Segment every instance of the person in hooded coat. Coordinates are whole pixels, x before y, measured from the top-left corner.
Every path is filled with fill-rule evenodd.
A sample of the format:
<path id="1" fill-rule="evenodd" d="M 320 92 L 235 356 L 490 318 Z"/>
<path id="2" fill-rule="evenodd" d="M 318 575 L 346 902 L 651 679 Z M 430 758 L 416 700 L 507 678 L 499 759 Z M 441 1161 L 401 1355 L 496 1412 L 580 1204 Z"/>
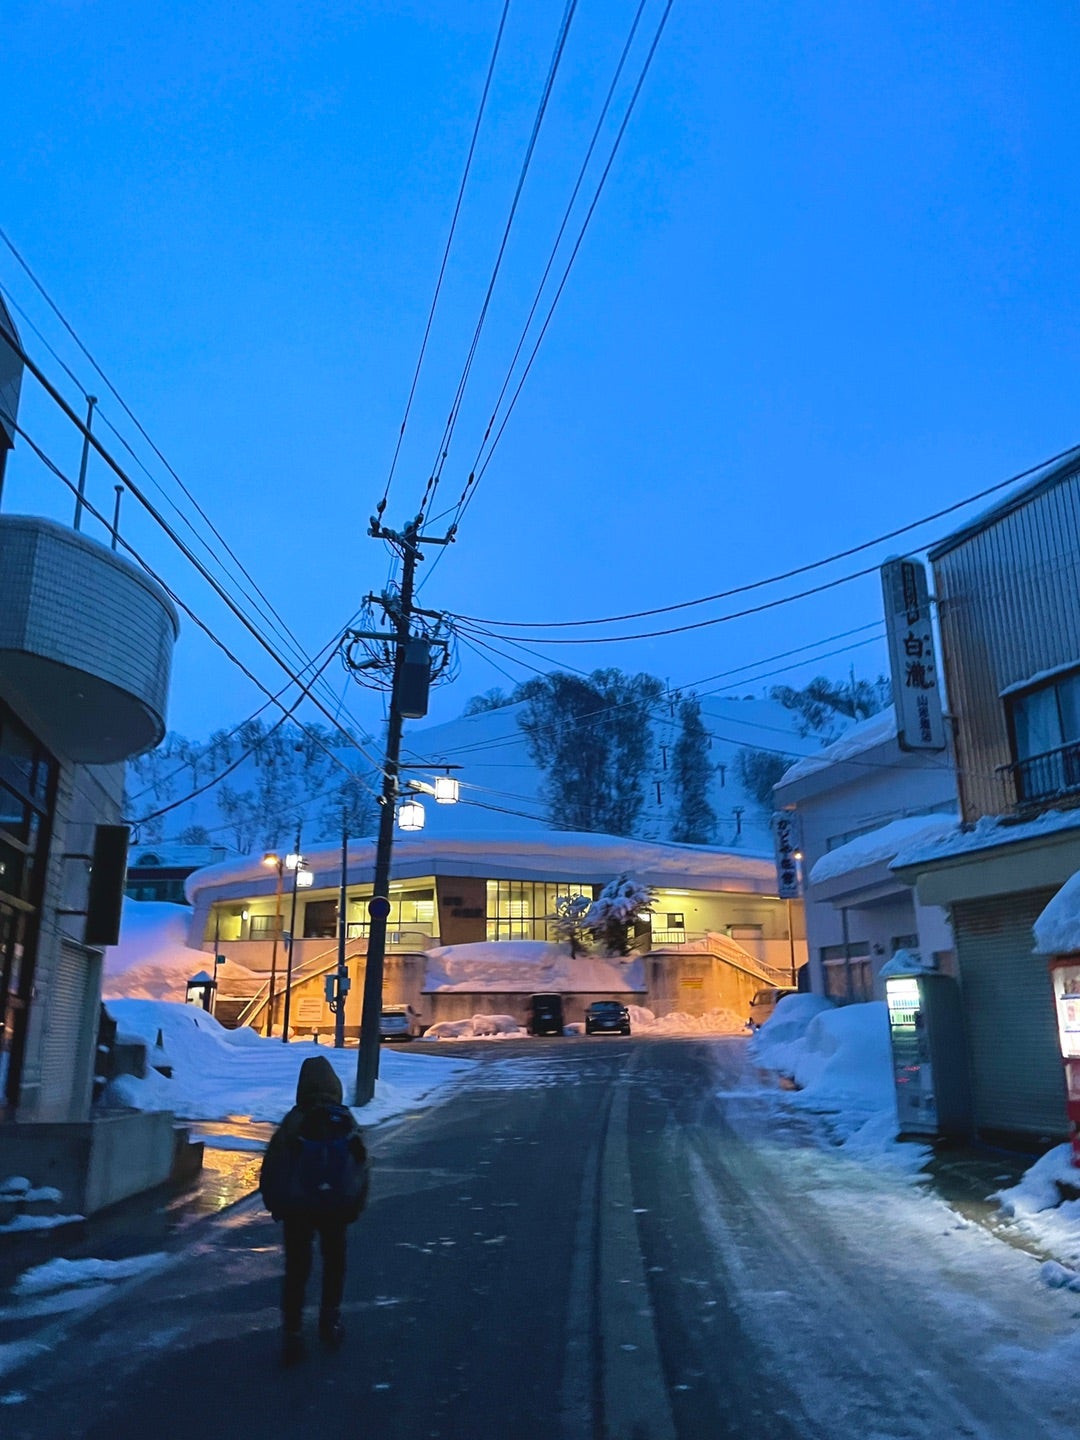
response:
<path id="1" fill-rule="evenodd" d="M 326 1056 L 305 1058 L 298 1077 L 296 1101 L 269 1142 L 263 1161 L 260 1186 L 265 1203 L 275 1220 L 282 1220 L 285 1266 L 282 1294 L 283 1363 L 294 1364 L 304 1353 L 302 1330 L 305 1293 L 312 1266 L 314 1236 L 319 1235 L 322 1266 L 319 1336 L 325 1345 L 336 1350 L 344 1339 L 341 1309 L 345 1279 L 347 1226 L 355 1220 L 366 1203 L 368 1159 L 359 1128 L 349 1112 L 343 1110 L 343 1089 L 338 1075 Z M 303 1138 L 318 1140 L 326 1138 L 335 1119 L 340 1123 L 343 1113 L 352 1125 L 348 1146 L 362 1180 L 357 1193 L 332 1210 L 299 1205 L 287 1197 L 288 1177 Z"/>

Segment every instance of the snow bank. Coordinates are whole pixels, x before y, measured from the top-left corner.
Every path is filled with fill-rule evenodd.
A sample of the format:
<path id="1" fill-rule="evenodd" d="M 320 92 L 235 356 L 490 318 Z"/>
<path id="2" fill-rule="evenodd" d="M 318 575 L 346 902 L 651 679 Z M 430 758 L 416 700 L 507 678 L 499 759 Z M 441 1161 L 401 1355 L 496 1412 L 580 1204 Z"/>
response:
<path id="1" fill-rule="evenodd" d="M 103 989 L 104 998 L 116 996 L 150 999 L 183 999 L 187 980 L 211 963 L 213 958 L 203 951 L 191 948 L 186 943 L 192 911 L 186 906 L 162 902 L 137 901 L 124 897 L 119 944 L 105 950 Z"/>
<path id="2" fill-rule="evenodd" d="M 659 1017 L 645 1007 L 629 1006 L 632 1033 L 666 1035 L 737 1034 L 745 1032 L 745 1023 L 740 1016 L 728 1010 L 716 1009 L 697 1016 L 678 1011 Z"/>
<path id="3" fill-rule="evenodd" d="M 921 1170 L 930 1152 L 924 1145 L 899 1144 L 887 1011 L 884 1002 L 872 1002 L 839 1008 L 815 995 L 797 995 L 781 999 L 772 1017 L 750 1041 L 750 1054 L 760 1067 L 777 1071 L 793 1079 L 800 1093 L 789 1098 L 794 1102 L 829 1114 L 831 1127 L 847 1153 L 861 1158 L 887 1162 L 890 1166 L 914 1174 Z"/>
<path id="4" fill-rule="evenodd" d="M 354 1091 L 357 1060 L 357 1049 L 336 1050 L 306 1042 L 282 1043 L 281 1039 L 265 1039 L 249 1029 L 226 1030 L 211 1016 L 195 1006 L 158 1001 L 129 999 L 108 1001 L 107 1008 L 123 1031 L 138 1037 L 152 1050 L 160 1032 L 173 1073 L 171 1080 L 151 1069 L 143 1081 L 127 1075 L 109 1083 L 104 1103 L 144 1110 L 168 1110 L 192 1120 L 219 1120 L 242 1115 L 256 1121 L 278 1122 L 294 1102 L 297 1078 L 302 1061 L 312 1055 L 325 1055 L 341 1078 L 346 1098 Z M 465 1076 L 472 1062 L 444 1060 L 420 1053 L 404 1053 L 384 1047 L 380 1061 L 380 1075 L 375 1099 L 357 1114 L 364 1124 L 375 1124 L 423 1101 L 434 1102 L 441 1088 Z"/>
<path id="5" fill-rule="evenodd" d="M 603 993 L 642 992 L 645 988 L 643 965 L 640 959 L 606 958 L 588 955 L 571 958 L 568 945 L 524 940 L 487 942 L 433 948 L 427 952 L 425 990 L 510 993 L 573 992 Z"/>
<path id="6" fill-rule="evenodd" d="M 1080 950 L 1080 872 L 1076 872 L 1061 888 L 1037 918 L 1033 928 L 1037 952 L 1048 955 L 1073 953 Z"/>
<path id="7" fill-rule="evenodd" d="M 422 1038 L 428 1040 L 524 1038 L 527 1032 L 512 1015 L 478 1014 L 466 1020 L 438 1022 L 427 1029 Z"/>

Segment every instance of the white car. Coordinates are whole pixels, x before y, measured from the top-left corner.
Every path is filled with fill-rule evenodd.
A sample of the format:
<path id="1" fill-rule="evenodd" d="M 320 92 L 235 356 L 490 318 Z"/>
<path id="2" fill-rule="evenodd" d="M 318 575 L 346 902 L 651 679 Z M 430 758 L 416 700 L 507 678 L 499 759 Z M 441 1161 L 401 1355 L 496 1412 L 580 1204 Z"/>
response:
<path id="1" fill-rule="evenodd" d="M 409 1006 L 391 1006 L 382 1008 L 379 1024 L 379 1033 L 381 1041 L 398 1040 L 409 1040 L 413 1038 L 414 1032 L 413 1013 Z"/>
<path id="2" fill-rule="evenodd" d="M 771 1016 L 779 1000 L 798 993 L 797 988 L 772 986 L 757 992 L 751 1000 L 747 1025 L 752 1032 L 758 1030 Z"/>

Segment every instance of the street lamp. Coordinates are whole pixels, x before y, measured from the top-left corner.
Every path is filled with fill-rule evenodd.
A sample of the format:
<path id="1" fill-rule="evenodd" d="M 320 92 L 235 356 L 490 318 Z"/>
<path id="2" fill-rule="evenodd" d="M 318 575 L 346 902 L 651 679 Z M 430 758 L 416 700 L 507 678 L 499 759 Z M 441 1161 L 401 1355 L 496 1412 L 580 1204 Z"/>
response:
<path id="1" fill-rule="evenodd" d="M 416 832 L 423 829 L 425 822 L 425 813 L 423 805 L 413 799 L 402 803 L 398 811 L 398 825 L 404 831 Z"/>
<path id="2" fill-rule="evenodd" d="M 294 851 L 286 855 L 284 864 L 287 869 L 291 870 L 293 878 L 290 925 L 288 937 L 286 987 L 283 1016 L 283 1043 L 288 1043 L 291 1001 L 292 976 L 298 889 L 309 889 L 314 883 L 314 873 L 307 867 L 300 850 L 301 834 L 298 826 Z"/>
<path id="3" fill-rule="evenodd" d="M 433 785 L 434 797 L 437 804 L 452 804 L 457 803 L 459 796 L 459 781 L 448 774 L 441 776 L 436 776 Z"/>
<path id="4" fill-rule="evenodd" d="M 276 869 L 277 878 L 275 894 L 275 904 L 271 967 L 268 996 L 268 1019 L 266 1037 L 271 1038 L 273 1025 L 276 994 L 276 974 L 278 941 L 281 930 L 281 901 L 285 863 L 280 856 L 273 852 L 267 852 L 263 858 L 263 864 Z"/>

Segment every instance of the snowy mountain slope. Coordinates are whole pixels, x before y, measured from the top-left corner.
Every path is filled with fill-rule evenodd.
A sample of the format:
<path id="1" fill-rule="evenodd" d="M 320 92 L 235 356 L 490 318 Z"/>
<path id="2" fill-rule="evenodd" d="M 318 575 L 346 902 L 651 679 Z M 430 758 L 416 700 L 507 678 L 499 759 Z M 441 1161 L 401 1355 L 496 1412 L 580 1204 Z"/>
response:
<path id="1" fill-rule="evenodd" d="M 301 819 L 305 845 L 332 839 L 337 828 L 334 799 L 345 773 L 323 752 L 286 745 L 261 764 L 256 755 L 243 760 L 224 782 L 187 801 L 182 798 L 223 768 L 222 758 L 187 760 L 158 751 L 136 763 L 129 774 L 130 816 L 134 818 L 179 800 L 175 809 L 142 828 L 138 845 L 178 839 L 196 825 L 206 828 L 214 842 L 242 852 L 291 842 L 297 817 Z M 543 772 L 534 763 L 517 720 L 524 706 L 518 704 L 436 725 L 406 724 L 402 755 L 403 775 L 430 782 L 442 765 L 455 765 L 463 803 L 450 808 L 425 799 L 426 828 L 434 834 L 469 835 L 482 832 L 526 833 L 550 827 Z M 738 781 L 735 761 L 743 745 L 798 756 L 815 753 L 819 745 L 796 734 L 796 717 L 773 700 L 704 697 L 701 702 L 703 723 L 709 734 L 707 797 L 718 819 L 713 843 L 756 851 L 771 850 L 767 813 Z M 645 799 L 636 831 L 642 839 L 669 840 L 677 802 L 672 776 L 673 751 L 680 731 L 677 701 L 663 704 L 653 722 L 650 761 L 641 781 Z M 356 748 L 345 746 L 335 751 L 350 769 L 360 768 L 373 791 L 377 783 Z M 363 833 L 373 834 L 376 812 L 372 803 L 363 822 Z M 373 758 L 380 752 L 381 738 L 364 745 Z M 234 799 L 252 796 L 248 814 Z"/>

